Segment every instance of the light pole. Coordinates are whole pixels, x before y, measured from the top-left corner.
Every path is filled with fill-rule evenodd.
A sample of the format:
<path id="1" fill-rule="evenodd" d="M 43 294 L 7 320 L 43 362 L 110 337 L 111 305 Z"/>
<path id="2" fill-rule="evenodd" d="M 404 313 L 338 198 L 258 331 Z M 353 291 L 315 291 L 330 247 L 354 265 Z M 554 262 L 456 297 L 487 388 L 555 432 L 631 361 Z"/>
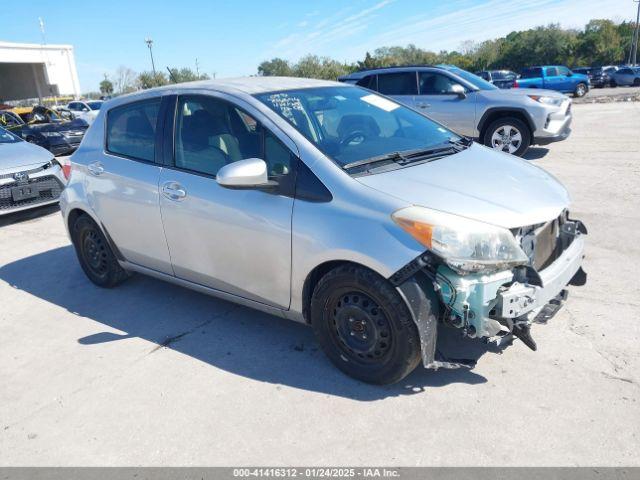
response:
<path id="1" fill-rule="evenodd" d="M 153 75 L 154 75 L 154 81 L 156 77 L 156 73 L 153 55 L 152 51 L 153 41 L 152 39 L 147 37 L 146 39 L 145 37 L 145 42 L 147 45 L 149 49 L 151 59 Z"/>
<path id="2" fill-rule="evenodd" d="M 640 0 L 634 0 L 638 5 L 636 23 L 632 43 L 630 57 L 630 63 L 633 65 L 637 65 L 637 51 L 640 34 Z"/>

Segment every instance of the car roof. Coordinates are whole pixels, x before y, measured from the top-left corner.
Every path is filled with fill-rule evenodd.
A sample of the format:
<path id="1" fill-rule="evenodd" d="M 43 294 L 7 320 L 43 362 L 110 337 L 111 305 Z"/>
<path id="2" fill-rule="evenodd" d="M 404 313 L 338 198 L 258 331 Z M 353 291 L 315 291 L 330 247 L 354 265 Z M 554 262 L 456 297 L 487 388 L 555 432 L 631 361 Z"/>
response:
<path id="1" fill-rule="evenodd" d="M 160 91 L 174 91 L 200 89 L 217 91 L 229 93 L 242 93 L 253 95 L 269 92 L 291 90 L 307 88 L 334 86 L 345 87 L 343 83 L 332 81 L 293 77 L 259 76 L 253 77 L 244 77 L 210 80 L 206 80 L 176 84 L 172 84 L 127 95 L 127 97 L 144 94 L 145 92 Z"/>
<path id="2" fill-rule="evenodd" d="M 454 65 L 447 65 L 443 64 L 439 65 L 421 64 L 417 64 L 415 65 L 409 65 L 393 66 L 364 69 L 339 77 L 339 79 L 350 79 L 355 80 L 363 78 L 366 76 L 383 73 L 401 72 L 415 70 L 446 70 L 453 71 L 460 68 Z"/>

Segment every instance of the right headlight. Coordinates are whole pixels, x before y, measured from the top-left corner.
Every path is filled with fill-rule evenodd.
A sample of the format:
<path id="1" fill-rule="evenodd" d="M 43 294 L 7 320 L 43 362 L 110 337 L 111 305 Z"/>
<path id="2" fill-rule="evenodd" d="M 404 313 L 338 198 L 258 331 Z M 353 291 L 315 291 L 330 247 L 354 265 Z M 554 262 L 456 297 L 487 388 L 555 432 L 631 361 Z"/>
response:
<path id="1" fill-rule="evenodd" d="M 561 106 L 564 101 L 564 99 L 562 98 L 558 98 L 546 96 L 536 95 L 529 95 L 527 96 L 533 100 L 546 105 Z"/>
<path id="2" fill-rule="evenodd" d="M 448 266 L 460 274 L 475 273 L 488 273 L 509 269 L 515 266 L 529 264 L 529 259 L 518 244 L 512 233 L 507 229 L 462 217 L 417 206 L 413 206 L 398 210 L 392 214 L 392 220 L 425 247 L 442 258 Z"/>

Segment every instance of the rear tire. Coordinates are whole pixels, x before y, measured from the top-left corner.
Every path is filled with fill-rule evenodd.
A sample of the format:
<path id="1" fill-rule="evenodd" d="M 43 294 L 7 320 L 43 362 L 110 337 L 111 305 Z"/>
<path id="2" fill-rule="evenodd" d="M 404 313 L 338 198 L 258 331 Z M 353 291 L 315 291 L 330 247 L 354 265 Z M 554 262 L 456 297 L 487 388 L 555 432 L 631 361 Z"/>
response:
<path id="1" fill-rule="evenodd" d="M 588 89 L 587 85 L 583 83 L 579 83 L 576 87 L 574 93 L 574 97 L 579 98 L 585 96 L 588 91 Z"/>
<path id="2" fill-rule="evenodd" d="M 515 117 L 501 117 L 494 121 L 486 128 L 483 140 L 483 144 L 491 148 L 518 156 L 524 155 L 531 144 L 531 134 L 527 125 L 521 120 Z"/>
<path id="3" fill-rule="evenodd" d="M 105 288 L 110 288 L 115 286 L 127 279 L 130 275 L 119 264 L 105 236 L 93 220 L 88 215 L 80 215 L 75 221 L 72 227 L 72 239 L 81 267 L 88 278 L 96 285 Z"/>
<path id="4" fill-rule="evenodd" d="M 321 278 L 314 290 L 311 302 L 311 323 L 317 339 L 325 353 L 336 367 L 346 374 L 364 382 L 376 384 L 389 384 L 397 382 L 413 371 L 420 361 L 420 341 L 418 331 L 408 308 L 395 288 L 385 279 L 374 272 L 363 267 L 354 265 L 344 265 L 335 268 Z"/>

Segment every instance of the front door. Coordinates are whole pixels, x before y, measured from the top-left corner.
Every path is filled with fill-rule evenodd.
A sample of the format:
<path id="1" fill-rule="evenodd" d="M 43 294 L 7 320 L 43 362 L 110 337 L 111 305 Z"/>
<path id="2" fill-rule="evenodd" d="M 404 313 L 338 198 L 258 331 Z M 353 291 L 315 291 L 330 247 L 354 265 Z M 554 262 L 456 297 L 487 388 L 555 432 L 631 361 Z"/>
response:
<path id="1" fill-rule="evenodd" d="M 79 164 L 86 165 L 87 191 L 91 192 L 90 201 L 95 212 L 118 248 L 127 261 L 171 275 L 172 270 L 160 215 L 158 184 L 161 167 L 156 161 L 158 154 L 156 146 L 161 135 L 157 127 L 160 116 L 161 98 L 155 98 L 112 108 L 106 117 L 106 143 L 104 151 L 81 149 L 76 155 L 87 156 L 79 158 Z M 102 129 L 103 125 L 96 124 L 92 127 Z"/>
<path id="2" fill-rule="evenodd" d="M 419 93 L 415 103 L 417 109 L 437 121 L 442 123 L 454 131 L 472 137 L 476 135 L 475 124 L 475 107 L 477 94 L 473 91 L 469 91 L 463 86 L 447 75 L 438 72 L 424 71 L 419 73 Z M 455 85 L 467 91 L 464 98 L 453 90 Z"/>
<path id="3" fill-rule="evenodd" d="M 159 184 L 161 195 L 160 202 L 165 232 L 175 274 L 179 278 L 276 307 L 289 308 L 290 298 L 292 190 L 296 158 L 283 144 L 252 115 L 222 96 L 200 95 L 185 95 L 178 98 L 173 139 L 174 143 L 172 165 L 162 171 Z M 262 158 L 268 163 L 270 178 L 279 181 L 281 190 L 233 189 L 220 186 L 214 177 L 221 167 L 235 161 L 254 157 Z"/>

